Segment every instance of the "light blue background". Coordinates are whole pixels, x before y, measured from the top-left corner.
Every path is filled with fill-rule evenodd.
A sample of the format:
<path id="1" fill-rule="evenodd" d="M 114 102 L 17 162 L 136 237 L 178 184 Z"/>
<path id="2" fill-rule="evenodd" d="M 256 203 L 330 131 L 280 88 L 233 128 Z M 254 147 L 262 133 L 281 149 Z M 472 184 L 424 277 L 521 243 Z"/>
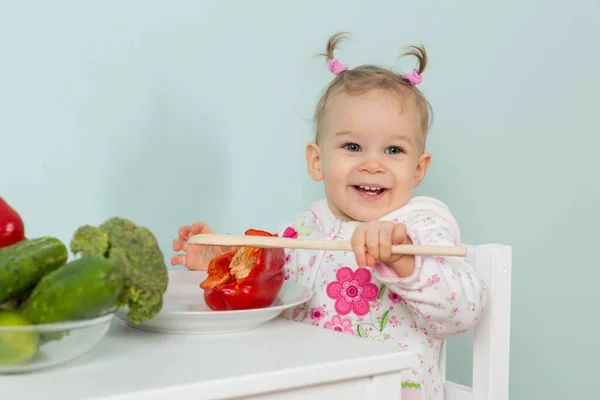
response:
<path id="1" fill-rule="evenodd" d="M 599 160 L 597 119 L 600 102 L 599 1 L 458 1 L 333 1 L 95 1 L 1 1 L 0 5 L 0 194 L 23 214 L 29 236 L 54 235 L 66 241 L 80 224 L 96 224 L 113 215 L 128 217 L 156 232 L 168 260 L 172 254 L 170 245 L 179 225 L 202 219 L 219 232 L 241 233 L 247 227 L 270 229 L 323 195 L 320 185 L 309 180 L 304 166 L 304 145 L 313 133 L 310 120 L 319 92 L 332 77 L 323 59 L 315 57 L 333 32 L 347 29 L 356 35 L 337 55 L 351 67 L 365 62 L 390 65 L 406 44 L 423 42 L 431 58 L 422 87 L 436 110 L 429 146 L 434 158 L 427 180 L 418 193 L 436 196 L 448 203 L 461 223 L 465 243 L 499 242 L 514 245 L 513 318 L 511 364 L 511 399 L 592 398 L 597 358 L 597 337 L 599 258 L 594 250 L 598 247 Z M 470 383 L 469 335 L 451 341 L 450 378 Z"/>

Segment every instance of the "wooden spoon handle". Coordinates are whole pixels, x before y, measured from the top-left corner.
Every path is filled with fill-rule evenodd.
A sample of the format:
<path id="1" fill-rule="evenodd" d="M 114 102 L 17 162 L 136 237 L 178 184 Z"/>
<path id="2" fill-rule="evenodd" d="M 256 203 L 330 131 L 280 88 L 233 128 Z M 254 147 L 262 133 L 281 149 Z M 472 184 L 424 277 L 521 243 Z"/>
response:
<path id="1" fill-rule="evenodd" d="M 201 234 L 190 237 L 187 241 L 188 244 L 196 245 L 215 246 L 232 246 L 266 248 L 285 248 L 306 249 L 339 251 L 352 251 L 352 247 L 350 241 L 332 240 L 307 240 L 275 237 L 243 235 Z M 452 256 L 465 257 L 467 252 L 465 247 L 453 246 L 432 246 L 410 245 L 392 245 L 392 254 L 444 256 Z"/>

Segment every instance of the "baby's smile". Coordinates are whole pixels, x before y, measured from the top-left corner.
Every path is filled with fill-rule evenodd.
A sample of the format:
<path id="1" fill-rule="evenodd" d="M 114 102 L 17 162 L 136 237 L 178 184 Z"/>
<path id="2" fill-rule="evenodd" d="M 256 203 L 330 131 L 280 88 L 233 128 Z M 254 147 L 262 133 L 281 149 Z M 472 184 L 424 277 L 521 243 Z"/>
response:
<path id="1" fill-rule="evenodd" d="M 362 184 L 358 185 L 353 185 L 352 187 L 357 194 L 361 197 L 368 200 L 378 200 L 385 196 L 389 189 L 384 187 L 380 185 L 370 184 Z"/>

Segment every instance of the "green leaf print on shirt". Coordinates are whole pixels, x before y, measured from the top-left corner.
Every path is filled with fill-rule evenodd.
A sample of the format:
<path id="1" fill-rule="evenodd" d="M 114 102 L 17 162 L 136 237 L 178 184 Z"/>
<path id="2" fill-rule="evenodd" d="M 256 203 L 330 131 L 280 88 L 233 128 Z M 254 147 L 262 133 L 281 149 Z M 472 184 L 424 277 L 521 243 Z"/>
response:
<path id="1" fill-rule="evenodd" d="M 382 300 L 386 289 L 386 286 L 383 284 L 381 284 L 379 288 L 379 291 L 378 300 Z"/>
<path id="2" fill-rule="evenodd" d="M 393 340 L 393 336 L 388 333 L 384 332 L 384 330 L 387 326 L 390 320 L 391 316 L 391 312 L 389 309 L 385 311 L 377 322 L 373 321 L 373 308 L 368 313 L 369 321 L 360 321 L 354 324 L 356 328 L 356 335 L 363 338 L 367 338 L 380 341 Z"/>
<path id="3" fill-rule="evenodd" d="M 357 332 L 358 336 L 363 337 L 363 338 L 367 337 L 367 334 L 364 329 L 361 325 L 357 325 Z"/>
<path id="4" fill-rule="evenodd" d="M 298 233 L 299 236 L 306 236 L 312 233 L 313 229 L 312 227 L 304 225 L 305 221 L 305 217 L 298 217 L 294 219 L 292 226 Z"/>
<path id="5" fill-rule="evenodd" d="M 384 330 L 388 323 L 390 319 L 390 310 L 386 310 L 384 314 L 382 316 L 379 325 L 379 329 L 381 333 Z"/>

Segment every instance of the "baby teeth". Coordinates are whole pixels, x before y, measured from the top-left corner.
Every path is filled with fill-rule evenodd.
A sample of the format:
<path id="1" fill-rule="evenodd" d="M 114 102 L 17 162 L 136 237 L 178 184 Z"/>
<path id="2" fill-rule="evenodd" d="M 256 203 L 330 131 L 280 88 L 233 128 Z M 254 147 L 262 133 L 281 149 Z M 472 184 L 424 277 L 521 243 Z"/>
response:
<path id="1" fill-rule="evenodd" d="M 365 190 L 367 190 L 374 191 L 379 190 L 382 188 L 376 187 L 361 186 L 359 187 Z"/>

